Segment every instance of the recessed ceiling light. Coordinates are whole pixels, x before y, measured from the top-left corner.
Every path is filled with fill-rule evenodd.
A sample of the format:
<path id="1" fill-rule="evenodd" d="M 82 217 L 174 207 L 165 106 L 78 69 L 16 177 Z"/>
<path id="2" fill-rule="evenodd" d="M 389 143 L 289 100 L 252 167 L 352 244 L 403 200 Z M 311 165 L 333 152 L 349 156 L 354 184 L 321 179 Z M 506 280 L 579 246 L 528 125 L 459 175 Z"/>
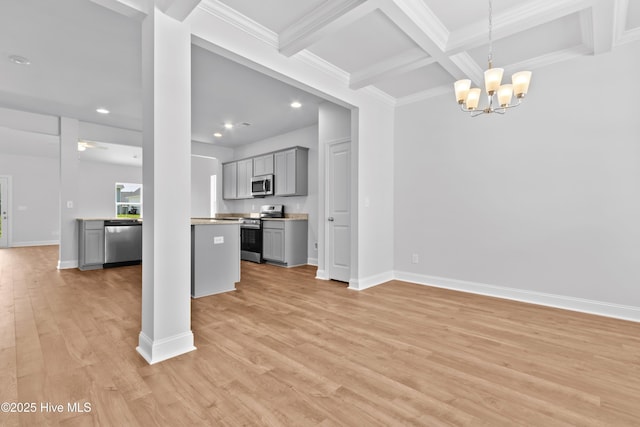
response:
<path id="1" fill-rule="evenodd" d="M 212 135 L 217 138 L 221 138 L 222 136 L 223 135 L 219 132 L 217 132 Z"/>
<path id="2" fill-rule="evenodd" d="M 231 129 L 235 126 L 231 123 L 225 123 L 224 126 L 227 129 Z"/>
<path id="3" fill-rule="evenodd" d="M 109 110 L 103 107 L 100 107 L 96 109 L 96 112 L 102 114 L 109 114 L 110 112 Z"/>
<path id="4" fill-rule="evenodd" d="M 296 101 L 295 101 L 290 104 L 291 107 L 297 109 L 297 108 L 301 108 L 302 104 L 300 102 Z"/>
<path id="5" fill-rule="evenodd" d="M 29 59 L 25 57 L 18 55 L 11 55 L 7 58 L 12 62 L 19 65 L 30 65 L 31 63 Z"/>

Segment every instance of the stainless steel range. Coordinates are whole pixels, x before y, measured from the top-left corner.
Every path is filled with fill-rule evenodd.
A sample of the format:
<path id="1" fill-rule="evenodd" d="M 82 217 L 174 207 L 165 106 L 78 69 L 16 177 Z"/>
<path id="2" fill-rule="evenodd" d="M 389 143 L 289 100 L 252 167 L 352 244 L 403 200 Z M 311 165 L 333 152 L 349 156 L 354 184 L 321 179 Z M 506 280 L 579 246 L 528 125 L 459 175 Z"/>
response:
<path id="1" fill-rule="evenodd" d="M 241 251 L 241 259 L 258 263 L 262 263 L 262 238 L 263 234 L 262 229 L 262 222 L 261 218 L 284 218 L 284 205 L 262 205 L 259 214 L 259 218 L 253 217 L 248 217 L 240 219 Z"/>

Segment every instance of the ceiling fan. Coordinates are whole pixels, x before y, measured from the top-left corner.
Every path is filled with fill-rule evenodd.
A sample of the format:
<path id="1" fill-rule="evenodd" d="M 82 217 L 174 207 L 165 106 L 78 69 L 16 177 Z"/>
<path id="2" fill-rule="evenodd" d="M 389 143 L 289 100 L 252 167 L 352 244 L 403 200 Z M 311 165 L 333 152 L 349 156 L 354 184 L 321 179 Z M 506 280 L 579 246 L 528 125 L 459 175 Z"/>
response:
<path id="1" fill-rule="evenodd" d="M 106 150 L 108 147 L 101 146 L 98 142 L 94 141 L 84 140 L 79 140 L 77 144 L 77 150 L 80 151 L 84 151 L 89 148 L 94 149 L 94 148 Z"/>

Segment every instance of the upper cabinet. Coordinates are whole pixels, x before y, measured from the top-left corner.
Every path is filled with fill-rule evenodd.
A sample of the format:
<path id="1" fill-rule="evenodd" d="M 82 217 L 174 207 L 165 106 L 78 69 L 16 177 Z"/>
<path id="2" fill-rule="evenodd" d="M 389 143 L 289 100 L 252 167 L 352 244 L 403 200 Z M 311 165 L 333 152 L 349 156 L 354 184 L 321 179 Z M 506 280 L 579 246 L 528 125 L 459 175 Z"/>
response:
<path id="1" fill-rule="evenodd" d="M 308 149 L 303 147 L 297 147 L 283 151 L 274 153 L 275 168 L 274 174 L 275 196 L 303 196 L 308 194 Z"/>
<path id="2" fill-rule="evenodd" d="M 251 158 L 235 161 L 223 164 L 223 199 L 243 199 L 252 198 L 251 191 L 251 177 L 274 174 L 274 196 L 304 196 L 308 194 L 308 147 L 293 147 L 285 150 L 265 154 Z"/>
<path id="3" fill-rule="evenodd" d="M 223 199 L 237 199 L 237 162 L 232 162 L 223 164 Z"/>
<path id="4" fill-rule="evenodd" d="M 237 198 L 242 199 L 251 198 L 251 179 L 253 176 L 253 164 L 252 159 L 245 159 L 237 162 Z"/>
<path id="5" fill-rule="evenodd" d="M 247 159 L 243 160 L 223 164 L 223 199 L 242 199 L 251 198 L 251 179 L 253 175 L 253 164 L 252 159 Z"/>
<path id="6" fill-rule="evenodd" d="M 269 175 L 274 173 L 274 157 L 273 152 L 269 154 L 263 155 L 253 158 L 253 175 L 256 176 Z"/>

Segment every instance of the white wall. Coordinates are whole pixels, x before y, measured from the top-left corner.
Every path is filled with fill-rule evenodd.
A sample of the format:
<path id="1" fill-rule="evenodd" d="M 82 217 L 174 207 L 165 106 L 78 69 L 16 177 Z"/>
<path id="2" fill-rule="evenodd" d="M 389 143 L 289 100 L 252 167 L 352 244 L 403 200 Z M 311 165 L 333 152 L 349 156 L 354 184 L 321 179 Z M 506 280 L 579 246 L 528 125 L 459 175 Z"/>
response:
<path id="1" fill-rule="evenodd" d="M 85 218 L 94 218 L 115 217 L 115 186 L 116 182 L 125 183 L 142 183 L 142 168 L 134 166 L 127 166 L 97 162 L 81 161 L 79 164 L 79 175 L 82 177 L 78 184 L 78 189 L 77 216 Z M 143 190 L 143 205 L 144 203 L 144 188 Z"/>
<path id="2" fill-rule="evenodd" d="M 617 47 L 614 53 L 577 59 L 534 72 L 530 92 L 523 105 L 503 116 L 466 117 L 455 104 L 453 94 L 397 108 L 395 135 L 395 267 L 398 277 L 420 282 L 459 288 L 640 320 L 640 312 L 627 306 L 640 307 L 640 124 L 637 101 L 640 90 L 636 72 L 640 65 L 640 43 Z M 414 253 L 419 256 L 419 264 L 410 263 Z"/>
<path id="3" fill-rule="evenodd" d="M 258 198 L 242 200 L 222 200 L 221 207 L 221 212 L 234 213 L 245 213 L 258 212 L 262 204 L 281 204 L 285 206 L 285 213 L 305 213 L 309 214 L 308 227 L 308 248 L 307 255 L 310 263 L 317 264 L 318 254 L 315 244 L 318 240 L 318 126 L 314 125 L 236 148 L 234 159 L 241 159 L 295 146 L 299 146 L 309 148 L 308 157 L 308 196 L 303 196 Z"/>
<path id="4" fill-rule="evenodd" d="M 59 164 L 57 158 L 16 155 L 0 153 L 0 175 L 8 175 L 12 177 L 12 198 L 9 212 L 11 223 L 10 246 L 27 246 L 49 244 L 57 244 L 59 237 Z"/>
<path id="5" fill-rule="evenodd" d="M 211 175 L 218 175 L 218 160 L 214 158 L 191 156 L 191 217 L 210 217 L 211 213 Z"/>

